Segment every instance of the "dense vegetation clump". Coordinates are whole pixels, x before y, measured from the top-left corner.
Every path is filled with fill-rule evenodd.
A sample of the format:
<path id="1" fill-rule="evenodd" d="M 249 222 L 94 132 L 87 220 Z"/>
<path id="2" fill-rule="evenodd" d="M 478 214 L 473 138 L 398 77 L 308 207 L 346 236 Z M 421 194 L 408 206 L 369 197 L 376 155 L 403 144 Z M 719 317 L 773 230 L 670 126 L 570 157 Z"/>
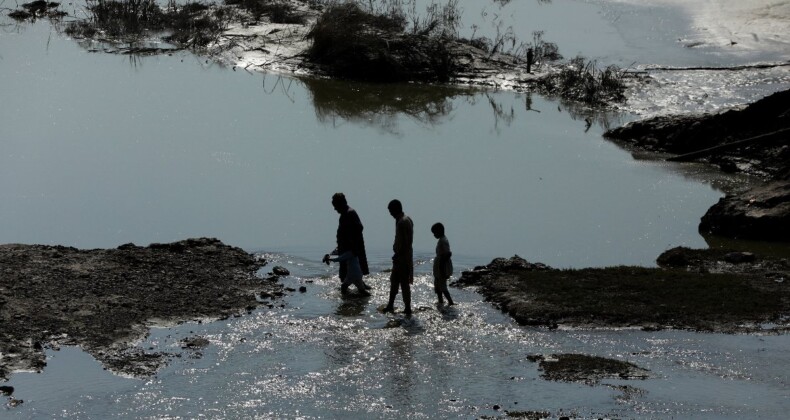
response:
<path id="1" fill-rule="evenodd" d="M 306 20 L 305 15 L 297 11 L 293 4 L 280 0 L 225 0 L 226 5 L 236 6 L 250 13 L 255 21 L 260 21 L 263 16 L 267 16 L 270 22 L 274 23 L 289 24 L 305 24 Z"/>
<path id="2" fill-rule="evenodd" d="M 595 61 L 587 61 L 583 56 L 577 56 L 568 63 L 561 71 L 550 74 L 542 80 L 542 88 L 551 94 L 555 94 L 568 99 L 576 100 L 593 105 L 599 105 L 614 102 L 622 102 L 625 98 L 626 85 L 624 81 L 625 71 L 614 65 L 599 70 Z"/>
<path id="3" fill-rule="evenodd" d="M 155 0 L 89 0 L 87 8 L 90 13 L 89 19 L 69 23 L 65 30 L 68 35 L 83 38 L 93 38 L 99 36 L 106 40 L 133 41 L 143 37 L 150 32 L 170 32 L 163 39 L 182 47 L 204 47 L 214 40 L 219 33 L 226 28 L 227 13 L 225 9 L 212 7 L 204 3 L 194 2 L 179 5 L 172 1 L 165 7 L 160 7 Z"/>
<path id="4" fill-rule="evenodd" d="M 411 31 L 407 31 L 408 24 L 406 14 L 396 9 L 390 9 L 383 12 L 375 12 L 364 9 L 355 2 L 330 5 L 319 18 L 308 34 L 313 43 L 307 54 L 310 61 L 320 65 L 329 73 L 338 77 L 372 81 L 448 81 L 455 71 L 455 60 L 448 46 L 457 15 L 447 10 L 421 22 L 412 22 Z"/>

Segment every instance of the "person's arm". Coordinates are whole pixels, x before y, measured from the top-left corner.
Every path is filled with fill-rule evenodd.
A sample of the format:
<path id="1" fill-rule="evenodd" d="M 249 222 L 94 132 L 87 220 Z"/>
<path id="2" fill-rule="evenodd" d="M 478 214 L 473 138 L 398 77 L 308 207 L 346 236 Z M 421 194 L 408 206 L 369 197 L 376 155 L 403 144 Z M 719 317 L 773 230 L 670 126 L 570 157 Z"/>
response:
<path id="1" fill-rule="evenodd" d="M 328 260 L 330 261 L 337 262 L 342 262 L 350 259 L 355 256 L 354 255 L 351 251 L 347 251 L 342 254 L 335 257 L 329 256 Z"/>

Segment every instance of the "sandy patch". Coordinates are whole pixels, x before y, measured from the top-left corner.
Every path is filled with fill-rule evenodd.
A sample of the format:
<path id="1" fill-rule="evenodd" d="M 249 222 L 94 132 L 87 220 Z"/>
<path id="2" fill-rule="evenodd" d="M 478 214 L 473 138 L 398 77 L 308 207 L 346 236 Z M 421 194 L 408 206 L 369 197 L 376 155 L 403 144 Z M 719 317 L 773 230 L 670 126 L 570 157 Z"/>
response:
<path id="1" fill-rule="evenodd" d="M 790 59 L 790 1 L 782 0 L 702 0 L 698 1 L 676 0 L 609 0 L 615 3 L 625 3 L 637 5 L 663 6 L 680 10 L 691 20 L 692 25 L 690 37 L 681 41 L 688 45 L 706 45 L 718 47 L 731 47 L 737 50 L 774 52 L 778 54 L 780 59 Z"/>

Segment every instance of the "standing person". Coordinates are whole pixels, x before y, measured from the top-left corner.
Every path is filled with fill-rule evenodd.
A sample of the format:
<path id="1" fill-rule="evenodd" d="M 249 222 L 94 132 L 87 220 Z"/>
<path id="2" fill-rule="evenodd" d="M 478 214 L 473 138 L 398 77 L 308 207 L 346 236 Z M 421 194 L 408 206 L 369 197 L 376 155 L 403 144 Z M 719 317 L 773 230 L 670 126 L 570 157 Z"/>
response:
<path id="1" fill-rule="evenodd" d="M 346 269 L 345 276 L 341 285 L 341 291 L 345 293 L 350 285 L 353 284 L 357 287 L 359 294 L 363 296 L 368 296 L 372 295 L 367 290 L 366 286 L 362 280 L 363 276 L 358 257 L 351 251 L 346 251 L 334 258 L 327 254 L 324 256 L 323 260 L 327 265 L 331 261 L 345 263 Z"/>
<path id="2" fill-rule="evenodd" d="M 403 300 L 405 306 L 404 313 L 411 316 L 411 293 L 410 286 L 413 282 L 413 221 L 403 212 L 400 200 L 392 200 L 388 206 L 389 213 L 396 221 L 396 230 L 393 248 L 394 253 L 392 258 L 393 264 L 390 280 L 390 292 L 388 304 L 384 310 L 386 312 L 394 312 L 394 302 L 400 287 Z"/>
<path id="3" fill-rule="evenodd" d="M 442 305 L 444 302 L 443 296 L 447 298 L 448 305 L 454 305 L 447 286 L 447 282 L 452 274 L 453 270 L 452 262 L 451 258 L 452 254 L 449 242 L 445 235 L 445 229 L 442 223 L 435 223 L 431 228 L 434 237 L 438 239 L 436 247 L 436 254 L 433 265 L 434 285 L 435 292 L 438 298 L 438 304 Z"/>
<path id="4" fill-rule="evenodd" d="M 366 254 L 363 233 L 364 228 L 356 211 L 348 205 L 345 195 L 341 192 L 333 194 L 332 201 L 333 208 L 340 214 L 336 237 L 336 249 L 331 253 L 340 256 L 347 251 L 351 251 L 358 259 L 362 275 L 370 274 Z M 342 281 L 346 279 L 348 267 L 348 260 L 340 261 L 340 266 L 339 275 Z M 365 284 L 365 285 L 366 290 L 371 288 Z"/>
<path id="5" fill-rule="evenodd" d="M 529 48 L 527 52 L 527 73 L 531 73 L 531 69 L 532 65 L 534 62 L 534 52 L 533 48 Z"/>

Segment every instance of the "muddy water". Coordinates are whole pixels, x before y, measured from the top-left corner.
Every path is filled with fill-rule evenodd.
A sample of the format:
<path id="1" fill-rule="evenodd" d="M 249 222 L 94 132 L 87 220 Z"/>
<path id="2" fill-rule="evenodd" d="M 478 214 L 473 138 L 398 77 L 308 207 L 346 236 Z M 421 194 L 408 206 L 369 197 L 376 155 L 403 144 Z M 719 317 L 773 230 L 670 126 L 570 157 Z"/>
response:
<path id="1" fill-rule="evenodd" d="M 711 174 L 697 167 L 637 161 L 599 136 L 606 126 L 621 124 L 632 116 L 595 114 L 544 98 L 510 93 L 374 87 L 253 75 L 218 67 L 187 54 L 146 58 L 91 53 L 56 34 L 46 22 L 20 27 L 3 23 L 0 39 L 0 78 L 3 82 L 0 129 L 0 241 L 73 245 L 84 248 L 173 241 L 195 236 L 213 236 L 251 251 L 268 250 L 274 263 L 288 267 L 295 275 L 286 281 L 292 287 L 307 286 L 307 293 L 290 295 L 281 306 L 236 319 L 156 329 L 142 347 L 181 353 L 178 340 L 200 334 L 212 343 L 199 353 L 187 350 L 154 378 L 144 380 L 114 377 L 77 349 L 50 350 L 48 368 L 41 374 L 16 374 L 9 383 L 25 403 L 1 414 L 22 418 L 193 417 L 231 418 L 470 417 L 529 409 L 585 417 L 779 417 L 787 408 L 787 372 L 787 336 L 725 336 L 679 332 L 599 331 L 544 331 L 518 327 L 470 290 L 451 290 L 460 305 L 447 311 L 436 310 L 426 274 L 434 242 L 427 228 L 436 220 L 446 224 L 459 270 L 514 254 L 562 268 L 624 264 L 652 265 L 659 252 L 674 246 L 706 247 L 696 228 L 699 218 L 736 180 Z M 345 191 L 362 217 L 375 273 L 385 268 L 394 224 L 384 208 L 391 198 L 400 197 L 416 223 L 415 247 L 422 262 L 414 304 L 422 308 L 412 319 L 379 314 L 375 309 L 384 302 L 385 274 L 374 275 L 375 295 L 369 299 L 342 299 L 330 269 L 317 262 L 333 244 L 336 219 L 328 201 L 334 191 Z M 545 381 L 528 355 L 577 352 L 631 361 L 652 371 L 645 381 L 610 380 L 596 386 Z M 556 40 L 564 51 L 591 51 L 572 39 L 602 46 L 617 38 L 616 29 L 586 1 L 577 28 L 596 35 Z M 693 55 L 675 54 L 664 43 L 657 56 L 676 56 L 675 65 L 691 63 Z M 687 93 L 685 89 L 673 96 L 647 95 L 645 108 Z M 565 9 L 577 1 L 540 6 Z M 680 78 L 704 86 L 705 80 Z"/>

